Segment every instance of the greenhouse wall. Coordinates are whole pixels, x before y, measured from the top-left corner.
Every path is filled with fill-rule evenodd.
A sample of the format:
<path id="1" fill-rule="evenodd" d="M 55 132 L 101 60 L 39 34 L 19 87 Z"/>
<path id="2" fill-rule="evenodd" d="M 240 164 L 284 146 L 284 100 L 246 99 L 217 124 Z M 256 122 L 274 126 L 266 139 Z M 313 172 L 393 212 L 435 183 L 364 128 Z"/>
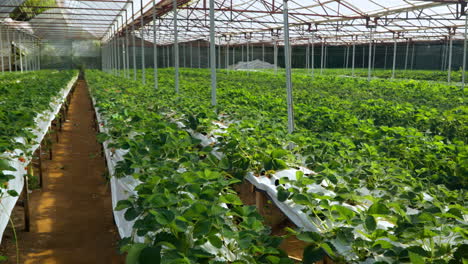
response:
<path id="1" fill-rule="evenodd" d="M 440 43 L 414 43 L 409 45 L 407 64 L 406 69 L 446 70 L 448 62 L 448 48 L 446 44 Z M 202 45 L 199 49 L 197 44 L 179 44 L 179 54 L 180 58 L 179 63 L 180 67 L 205 68 L 209 67 L 209 47 Z M 352 68 L 352 46 L 349 46 L 348 62 L 346 64 L 346 46 L 327 46 L 327 58 L 324 65 L 325 68 Z M 393 44 L 378 45 L 375 51 L 375 56 L 372 60 L 373 67 L 380 69 L 392 69 L 393 55 Z M 263 60 L 274 65 L 274 46 L 264 45 L 264 55 L 262 46 L 249 46 L 249 61 L 256 60 Z M 174 47 L 172 46 L 158 46 L 158 67 L 174 67 L 173 55 Z M 307 68 L 306 55 L 306 46 L 293 46 L 292 51 L 292 68 Z M 355 45 L 355 68 L 367 68 L 369 57 L 369 45 Z M 241 61 L 247 61 L 246 45 L 242 46 L 229 47 L 229 65 L 235 64 Z M 462 67 L 463 42 L 453 42 L 452 66 L 452 70 L 457 70 Z M 406 43 L 399 43 L 397 47 L 396 64 L 396 69 L 405 69 Z M 217 45 L 216 55 L 221 57 L 216 59 L 217 67 L 226 68 L 227 64 L 226 53 L 227 47 L 222 45 L 220 53 Z M 133 67 L 132 52 L 136 53 L 137 68 L 141 68 L 141 46 L 129 47 L 130 67 Z M 153 68 L 153 47 L 146 46 L 144 51 L 145 57 L 145 65 L 149 68 Z M 321 45 L 315 45 L 314 52 L 314 68 L 320 68 L 321 62 Z M 283 47 L 278 47 L 278 66 L 284 69 L 284 52 Z M 122 57 L 119 65 L 123 65 Z"/>
<path id="2" fill-rule="evenodd" d="M 87 69 L 101 69 L 101 53 L 100 44 L 98 41 L 82 40 L 52 40 L 54 41 L 44 42 L 41 43 L 41 69 L 75 69 L 83 67 Z"/>

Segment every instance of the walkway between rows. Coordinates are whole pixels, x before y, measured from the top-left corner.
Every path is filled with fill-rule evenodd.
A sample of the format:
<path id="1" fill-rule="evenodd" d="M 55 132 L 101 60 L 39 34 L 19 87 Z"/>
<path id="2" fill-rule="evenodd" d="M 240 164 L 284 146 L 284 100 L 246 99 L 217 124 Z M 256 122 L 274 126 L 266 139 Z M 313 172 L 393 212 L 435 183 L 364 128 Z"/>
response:
<path id="1" fill-rule="evenodd" d="M 53 160 L 43 162 L 44 176 L 43 190 L 36 190 L 30 195 L 31 205 L 31 232 L 25 232 L 18 230 L 20 263 L 31 264 L 96 264 L 100 263 L 113 264 L 123 263 L 123 257 L 118 254 L 117 250 L 118 234 L 113 221 L 110 193 L 110 185 L 106 179 L 105 160 L 100 155 L 100 147 L 96 140 L 96 133 L 93 129 L 93 110 L 85 82 L 80 80 L 75 90 L 69 110 L 67 119 L 59 138 L 59 142 L 53 145 Z M 10 244 L 8 251 L 10 263 L 16 263 L 14 250 Z M 9 243 L 14 244 L 13 239 L 8 239 Z"/>

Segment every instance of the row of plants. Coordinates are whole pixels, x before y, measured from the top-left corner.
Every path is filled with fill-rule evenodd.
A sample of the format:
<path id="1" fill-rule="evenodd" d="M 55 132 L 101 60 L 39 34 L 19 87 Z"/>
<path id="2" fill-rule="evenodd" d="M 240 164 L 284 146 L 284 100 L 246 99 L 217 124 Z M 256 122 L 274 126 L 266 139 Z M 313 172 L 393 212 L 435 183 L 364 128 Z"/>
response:
<path id="1" fill-rule="evenodd" d="M 448 71 L 432 70 L 410 70 L 396 69 L 395 72 L 395 78 L 402 79 L 424 80 L 428 81 L 447 82 L 448 78 Z M 340 69 L 322 69 L 324 70 L 316 69 L 314 70 L 314 74 L 335 75 L 352 76 L 352 69 L 350 68 L 346 69 L 342 68 Z M 388 69 L 372 69 L 372 77 L 385 78 L 387 79 L 392 77 L 392 68 Z M 456 70 L 452 69 L 451 74 L 451 82 L 462 82 L 462 70 Z M 368 77 L 368 68 L 355 68 L 354 75 L 358 77 Z M 310 74 L 312 73 L 311 69 L 293 69 L 294 73 L 303 74 Z"/>
<path id="2" fill-rule="evenodd" d="M 4 196 L 8 187 L 8 181 L 14 177 L 7 172 L 15 170 L 9 164 L 11 158 L 15 158 L 22 162 L 26 161 L 26 156 L 32 155 L 32 153 L 26 153 L 30 145 L 34 143 L 35 137 L 31 130 L 36 127 L 35 120 L 39 114 L 51 109 L 51 105 L 52 99 L 58 96 L 72 78 L 78 72 L 74 71 L 61 71 L 43 70 L 39 71 L 20 73 L 3 73 L 0 78 L 0 166 L 0 197 Z M 17 157 L 10 157 L 9 152 L 10 154 L 17 149 L 23 151 L 23 154 Z M 14 191 L 9 191 L 10 195 L 16 195 Z M 23 141 L 16 140 L 19 138 L 25 139 Z"/>
<path id="3" fill-rule="evenodd" d="M 261 218 L 253 206 L 244 206 L 234 191 L 232 186 L 240 181 L 230 175 L 223 168 L 223 163 L 212 154 L 213 146 L 204 146 L 185 130 L 180 128 L 163 114 L 155 99 L 159 97 L 157 92 L 135 82 L 95 71 L 87 71 L 86 77 L 99 114 L 105 122 L 101 124 L 108 129 L 108 133 L 99 135 L 100 140 L 109 142 L 108 148 L 129 150 L 124 161 L 117 164 L 115 177 L 130 175 L 142 183 L 135 189 L 138 195 L 119 202 L 115 210 L 125 210 L 125 220 L 134 221 L 134 236 L 121 240 L 121 250 L 127 252 L 127 263 L 292 263 L 286 254 L 278 248 L 282 238 L 269 236 L 271 230 L 263 225 Z M 135 236 L 144 237 L 145 243 L 134 243 Z"/>
<path id="4" fill-rule="evenodd" d="M 310 243 L 304 253 L 304 263 L 311 263 L 327 253 L 337 262 L 363 263 L 368 262 L 393 263 L 401 262 L 426 263 L 461 263 L 467 248 L 466 217 L 466 189 L 468 170 L 468 156 L 466 128 L 467 111 L 461 90 L 446 85 L 421 82 L 377 80 L 368 83 L 363 80 L 333 77 L 318 77 L 313 80 L 302 74 L 294 77 L 294 96 L 297 131 L 291 135 L 287 134 L 284 77 L 263 73 L 219 71 L 218 82 L 218 107 L 210 107 L 209 71 L 203 70 L 182 70 L 181 94 L 174 94 L 173 69 L 159 70 L 159 90 L 155 91 L 151 83 L 145 87 L 145 95 L 151 102 L 151 109 L 168 122 L 180 121 L 192 130 L 205 134 L 217 134 L 217 143 L 211 147 L 225 154 L 217 166 L 224 171 L 223 176 L 242 180 L 250 170 L 258 176 L 267 176 L 289 167 L 305 166 L 316 171 L 317 175 L 296 174 L 296 179 L 280 179 L 278 187 L 278 200 L 298 203 L 314 223 L 316 230 L 289 230 L 300 239 Z M 104 78 L 103 90 L 113 88 L 126 94 L 126 99 L 133 98 L 118 78 L 92 72 L 93 78 Z M 143 165 L 155 166 L 144 161 L 141 156 L 127 156 L 119 166 L 126 174 Z M 315 193 L 308 191 L 313 183 L 324 186 L 328 193 Z M 122 202 L 131 208 L 138 208 L 138 203 L 142 203 L 141 196 L 134 201 Z M 221 134 L 214 121 L 229 125 Z M 117 142 L 122 134 L 108 135 Z M 158 232 L 159 227 L 145 226 L 153 232 Z M 147 80 L 151 80 L 153 72 L 148 71 Z M 203 159 L 212 159 L 211 155 L 204 154 Z M 134 150 L 145 148 L 143 144 Z"/>

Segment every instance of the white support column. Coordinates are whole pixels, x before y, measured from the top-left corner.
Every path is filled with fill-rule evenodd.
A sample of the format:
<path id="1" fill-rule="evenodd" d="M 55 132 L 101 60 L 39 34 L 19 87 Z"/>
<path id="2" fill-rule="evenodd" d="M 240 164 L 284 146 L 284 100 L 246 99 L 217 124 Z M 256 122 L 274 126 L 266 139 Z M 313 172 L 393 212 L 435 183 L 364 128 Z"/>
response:
<path id="1" fill-rule="evenodd" d="M 395 77 L 396 60 L 397 45 L 397 41 L 398 40 L 394 39 L 394 42 L 393 57 L 392 74 L 392 79 L 396 78 Z"/>
<path id="2" fill-rule="evenodd" d="M 135 30 L 134 23 L 135 25 L 134 14 L 134 5 L 132 0 L 131 4 L 132 16 L 132 42 L 133 50 L 132 48 L 133 66 L 133 78 L 135 82 L 137 79 L 137 75 L 136 56 L 136 47 L 135 34 Z"/>
<path id="3" fill-rule="evenodd" d="M 200 70 L 201 66 L 201 45 L 199 40 L 198 43 L 198 57 L 199 55 L 198 63 L 198 67 Z"/>
<path id="4" fill-rule="evenodd" d="M 116 20 L 116 25 L 117 23 L 116 30 L 116 52 L 117 70 L 117 74 L 119 77 L 121 73 L 120 70 L 120 46 L 119 29 L 119 22 L 117 18 Z"/>
<path id="5" fill-rule="evenodd" d="M 173 0 L 172 3 L 173 3 L 174 27 L 174 57 L 175 77 L 175 91 L 178 95 L 179 91 L 179 54 L 178 33 L 178 19 L 177 4 L 177 0 Z"/>
<path id="6" fill-rule="evenodd" d="M 387 56 L 388 46 L 385 46 L 384 59 L 384 70 L 386 70 L 387 64 Z"/>
<path id="7" fill-rule="evenodd" d="M 23 72 L 23 64 L 22 47 L 21 48 L 22 40 L 22 32 L 20 32 L 22 31 L 18 32 L 18 41 L 17 46 L 19 51 L 20 63 L 20 71 Z"/>
<path id="8" fill-rule="evenodd" d="M 452 53 L 453 43 L 453 39 L 451 35 L 449 37 L 449 49 L 448 66 L 448 81 L 450 84 L 451 80 L 451 76 L 452 60 Z"/>
<path id="9" fill-rule="evenodd" d="M 265 46 L 263 42 L 262 45 L 262 61 L 265 62 Z"/>
<path id="10" fill-rule="evenodd" d="M 313 33 L 312 37 L 311 48 L 311 57 L 310 61 L 311 67 L 311 77 L 314 78 L 315 76 L 315 44 L 315 37 Z"/>
<path id="11" fill-rule="evenodd" d="M 146 75 L 145 71 L 146 67 L 145 62 L 145 50 L 144 31 L 144 26 L 143 7 L 143 0 L 140 0 L 141 8 L 140 6 L 140 11 L 141 23 L 140 28 L 141 46 L 141 59 L 142 77 L 142 83 L 145 84 L 146 84 Z"/>
<path id="12" fill-rule="evenodd" d="M 1 68 L 2 73 L 4 73 L 4 63 L 3 46 L 3 27 L 0 26 L 0 49 L 1 53 L 0 51 L 1 59 L 1 66 L 2 70 Z"/>
<path id="13" fill-rule="evenodd" d="M 9 31 L 9 27 L 7 26 L 6 25 L 7 41 L 8 57 L 8 61 L 9 65 L 8 63 L 9 72 L 12 72 L 12 68 L 11 51 L 11 46 L 12 46 L 11 44 Z"/>
<path id="14" fill-rule="evenodd" d="M 352 48 L 353 46 L 352 53 L 352 75 L 354 78 L 355 74 L 355 51 L 356 49 L 355 44 L 353 41 Z"/>
<path id="15" fill-rule="evenodd" d="M 368 81 L 372 80 L 371 79 L 372 62 L 372 47 L 373 35 L 372 28 L 370 28 L 370 32 L 369 45 L 369 50 L 368 67 Z"/>
<path id="16" fill-rule="evenodd" d="M 463 54 L 462 73 L 462 94 L 464 92 L 466 77 L 466 60 L 467 54 L 466 56 L 467 50 L 467 45 L 468 23 L 468 16 L 466 13 L 465 15 L 465 20 L 464 37 Z"/>
<path id="17" fill-rule="evenodd" d="M 129 58 L 130 60 L 129 53 L 129 47 L 128 30 L 128 25 L 127 23 L 128 19 L 127 14 L 127 10 L 125 10 L 125 47 L 126 65 L 126 78 L 130 78 L 130 63 Z"/>
<path id="18" fill-rule="evenodd" d="M 153 64 L 154 70 L 153 68 L 154 74 L 153 76 L 154 80 L 154 88 L 157 89 L 158 89 L 158 64 L 157 60 L 158 58 L 157 49 L 157 45 L 156 26 L 156 5 L 155 0 L 152 0 L 153 7 L 152 10 L 152 16 L 153 22 L 152 20 L 153 26 Z"/>
<path id="19" fill-rule="evenodd" d="M 373 53 L 372 66 L 373 71 L 375 68 L 375 64 L 376 54 L 377 46 L 375 43 L 371 46 L 373 46 Z"/>
<path id="20" fill-rule="evenodd" d="M 227 47 L 225 57 L 226 63 L 225 61 L 227 72 L 229 72 L 229 55 L 230 47 L 230 43 L 228 40 L 227 45 Z"/>
<path id="21" fill-rule="evenodd" d="M 283 0 L 283 8 L 284 36 L 285 48 L 284 46 L 285 53 L 285 57 L 286 79 L 287 97 L 288 115 L 288 132 L 293 134 L 294 128 L 294 116 L 292 92 L 292 79 L 290 49 L 289 30 L 288 7 L 288 0 Z"/>
<path id="22" fill-rule="evenodd" d="M 279 73 L 278 72 L 278 44 L 276 38 L 274 41 L 274 64 L 275 74 Z"/>
<path id="23" fill-rule="evenodd" d="M 209 0 L 209 5 L 210 11 L 209 9 L 210 25 L 210 57 L 211 79 L 211 105 L 216 107 L 217 103 L 217 96 L 216 92 L 217 86 L 216 63 L 216 57 L 215 34 L 215 13 L 214 11 L 215 7 L 214 0 Z"/>
<path id="24" fill-rule="evenodd" d="M 415 51 L 415 45 L 413 41 L 412 46 L 412 50 L 411 65 L 411 69 L 412 71 L 414 67 Z"/>
<path id="25" fill-rule="evenodd" d="M 408 64 L 409 46 L 409 38 L 407 41 L 406 50 L 405 61 L 405 65 L 404 69 L 406 72 Z"/>
<path id="26" fill-rule="evenodd" d="M 442 43 L 441 46 L 441 71 L 445 70 L 444 69 L 445 61 L 445 43 Z"/>
<path id="27" fill-rule="evenodd" d="M 321 46 L 321 65 L 320 74 L 323 74 L 324 62 L 324 42 L 322 39 Z"/>

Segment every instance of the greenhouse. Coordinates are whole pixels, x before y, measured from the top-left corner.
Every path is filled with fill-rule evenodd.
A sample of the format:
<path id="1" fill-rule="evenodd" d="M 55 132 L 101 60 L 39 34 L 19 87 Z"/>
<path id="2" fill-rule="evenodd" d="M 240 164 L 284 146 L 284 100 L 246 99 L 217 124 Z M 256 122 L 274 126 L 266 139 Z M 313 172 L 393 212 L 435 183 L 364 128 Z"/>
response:
<path id="1" fill-rule="evenodd" d="M 168 264 L 184 263 L 277 264 L 405 263 L 468 264 L 468 121 L 467 90 L 468 0 L 122 0 L 0 0 L 0 263 L 85 264 L 89 263 Z"/>

